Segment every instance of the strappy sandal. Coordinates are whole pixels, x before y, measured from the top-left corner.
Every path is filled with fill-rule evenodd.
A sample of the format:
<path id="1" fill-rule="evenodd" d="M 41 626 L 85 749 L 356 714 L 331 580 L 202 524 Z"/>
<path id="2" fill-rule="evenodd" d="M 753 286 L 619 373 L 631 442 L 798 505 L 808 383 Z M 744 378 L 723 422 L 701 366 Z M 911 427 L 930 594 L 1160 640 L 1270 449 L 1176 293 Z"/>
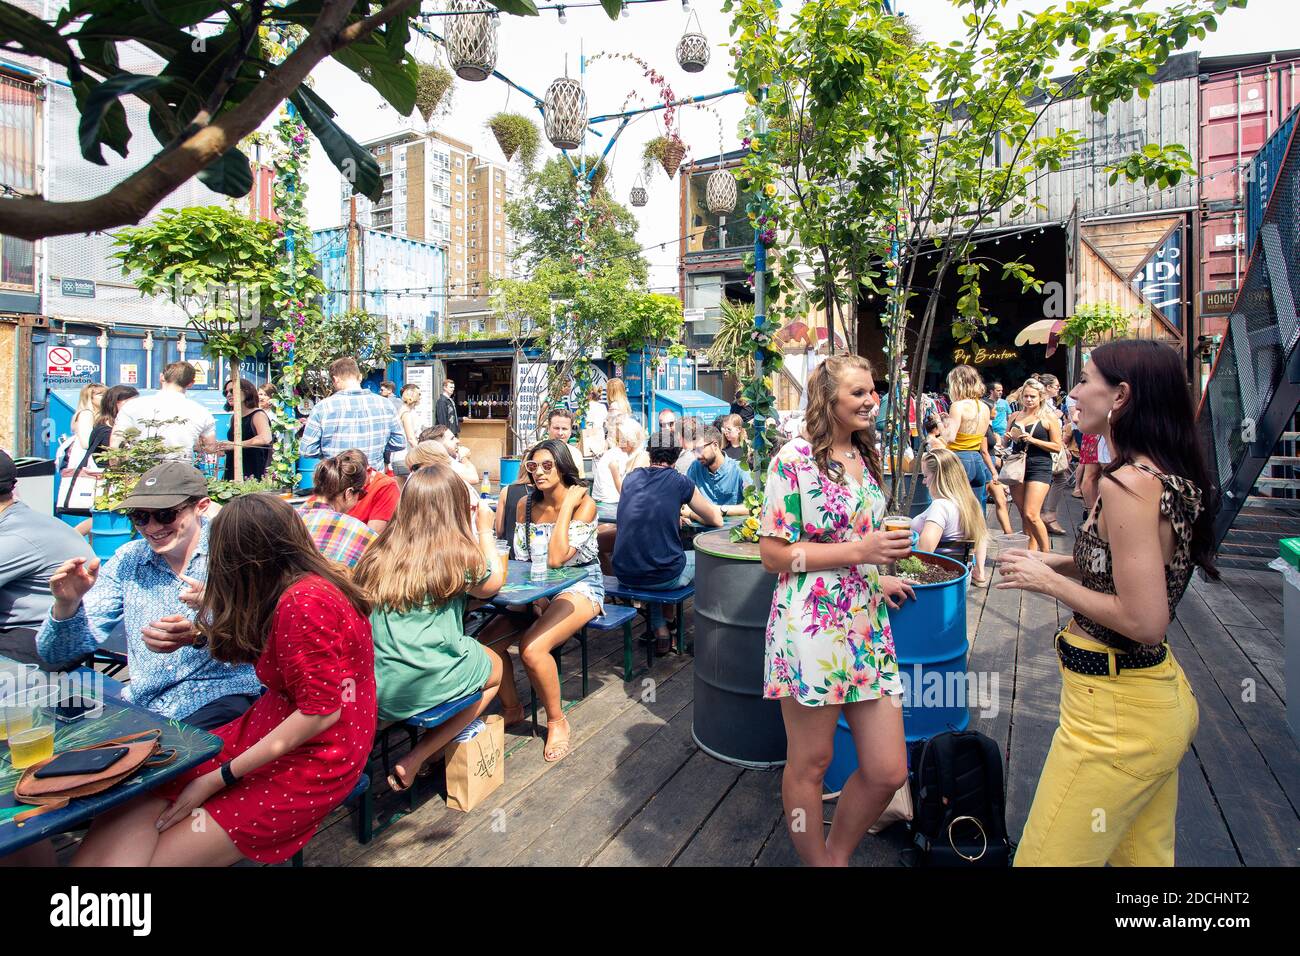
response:
<path id="1" fill-rule="evenodd" d="M 544 750 L 544 760 L 548 763 L 553 763 L 562 759 L 570 753 L 572 749 L 571 735 L 553 749 L 548 745 Z M 567 717 L 559 721 L 551 722 L 547 722 L 548 730 L 554 724 L 568 724 Z"/>
<path id="2" fill-rule="evenodd" d="M 403 793 L 411 789 L 415 783 L 414 778 L 410 784 L 403 784 L 395 768 L 387 776 L 387 781 L 393 793 Z"/>

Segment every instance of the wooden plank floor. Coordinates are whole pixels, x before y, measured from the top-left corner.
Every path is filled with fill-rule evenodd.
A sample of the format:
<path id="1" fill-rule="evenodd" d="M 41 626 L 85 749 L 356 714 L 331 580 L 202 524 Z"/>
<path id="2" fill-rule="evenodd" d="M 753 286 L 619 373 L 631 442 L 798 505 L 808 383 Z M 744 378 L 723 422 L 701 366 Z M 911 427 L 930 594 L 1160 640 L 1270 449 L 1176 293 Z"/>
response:
<path id="1" fill-rule="evenodd" d="M 590 694 L 569 711 L 576 746 L 570 756 L 551 766 L 542 761 L 540 741 L 510 734 L 504 784 L 485 804 L 468 814 L 447 810 L 436 774 L 419 786 L 414 811 L 378 781 L 377 810 L 383 829 L 368 846 L 357 844 L 349 811 L 338 811 L 305 851 L 307 865 L 499 865 L 784 866 L 798 863 L 781 818 L 780 772 L 743 771 L 705 756 L 691 741 L 693 674 L 690 657 L 671 656 L 628 684 L 621 680 L 621 634 L 593 638 Z M 1300 851 L 1300 751 L 1285 727 L 1281 632 L 1281 579 L 1276 573 L 1231 570 L 1217 583 L 1197 578 L 1181 604 L 1169 638 L 1198 698 L 1201 728 L 1182 766 L 1177 853 L 1180 866 L 1295 865 Z M 972 725 L 996 739 L 1004 752 L 1008 777 L 1008 827 L 1013 836 L 1021 832 L 1055 726 L 1060 679 L 1050 641 L 1071 612 L 1051 599 L 1018 591 L 969 591 L 970 670 L 998 678 L 993 705 L 972 713 Z M 865 840 L 854 861 L 863 865 L 897 865 L 906 835 L 897 827 Z M 577 687 L 575 649 L 564 656 L 565 688 Z M 1053 540 L 1059 550 L 1071 548 L 1070 536 Z M 1067 517 L 1080 517 L 1072 501 Z"/>

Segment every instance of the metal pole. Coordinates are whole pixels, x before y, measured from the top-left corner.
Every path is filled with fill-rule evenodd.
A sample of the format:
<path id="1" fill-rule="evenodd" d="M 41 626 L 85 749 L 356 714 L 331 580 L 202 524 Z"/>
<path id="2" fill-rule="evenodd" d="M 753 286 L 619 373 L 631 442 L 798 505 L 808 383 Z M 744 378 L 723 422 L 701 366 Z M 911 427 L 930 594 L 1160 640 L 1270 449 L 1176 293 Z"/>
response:
<path id="1" fill-rule="evenodd" d="M 755 334 L 764 326 L 766 303 L 765 284 L 766 262 L 766 249 L 761 239 L 762 231 L 760 224 L 756 222 L 754 238 L 754 287 L 755 291 L 754 316 Z M 767 126 L 763 104 L 765 89 L 760 89 L 757 96 L 757 106 L 755 126 L 756 135 L 760 140 L 767 133 Z M 756 458 L 762 459 L 766 429 L 766 421 L 760 422 L 756 420 L 753 432 Z M 762 382 L 764 375 L 764 350 L 760 347 L 755 354 L 755 376 L 757 381 Z"/>

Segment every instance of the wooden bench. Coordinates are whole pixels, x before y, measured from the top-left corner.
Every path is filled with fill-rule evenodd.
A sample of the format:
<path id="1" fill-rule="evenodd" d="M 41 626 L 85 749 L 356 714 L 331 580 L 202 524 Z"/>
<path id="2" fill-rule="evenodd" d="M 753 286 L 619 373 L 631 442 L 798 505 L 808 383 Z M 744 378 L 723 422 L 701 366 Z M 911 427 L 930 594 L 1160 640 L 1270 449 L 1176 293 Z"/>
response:
<path id="1" fill-rule="evenodd" d="M 606 575 L 603 580 L 607 597 L 630 601 L 639 601 L 645 604 L 659 604 L 672 605 L 676 607 L 675 640 L 678 653 L 684 653 L 694 648 L 685 647 L 684 638 L 684 602 L 694 596 L 695 588 L 693 583 L 679 588 L 668 590 L 642 589 L 622 584 L 616 577 Z M 650 650 L 648 656 L 649 663 L 653 666 L 653 651 L 654 643 L 653 638 L 648 641 Z"/>

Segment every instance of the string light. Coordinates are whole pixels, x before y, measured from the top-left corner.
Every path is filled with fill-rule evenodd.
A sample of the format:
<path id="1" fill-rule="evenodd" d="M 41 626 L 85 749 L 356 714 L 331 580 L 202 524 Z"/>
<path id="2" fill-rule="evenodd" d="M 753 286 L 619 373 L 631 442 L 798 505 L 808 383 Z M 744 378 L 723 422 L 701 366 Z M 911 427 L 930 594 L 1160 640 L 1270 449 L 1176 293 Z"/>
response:
<path id="1" fill-rule="evenodd" d="M 621 9 L 621 17 L 626 19 L 630 17 L 630 10 L 627 2 L 624 0 Z"/>
<path id="2" fill-rule="evenodd" d="M 567 23 L 567 19 L 565 11 L 565 7 L 561 5 L 557 7 L 558 21 L 561 25 Z"/>

